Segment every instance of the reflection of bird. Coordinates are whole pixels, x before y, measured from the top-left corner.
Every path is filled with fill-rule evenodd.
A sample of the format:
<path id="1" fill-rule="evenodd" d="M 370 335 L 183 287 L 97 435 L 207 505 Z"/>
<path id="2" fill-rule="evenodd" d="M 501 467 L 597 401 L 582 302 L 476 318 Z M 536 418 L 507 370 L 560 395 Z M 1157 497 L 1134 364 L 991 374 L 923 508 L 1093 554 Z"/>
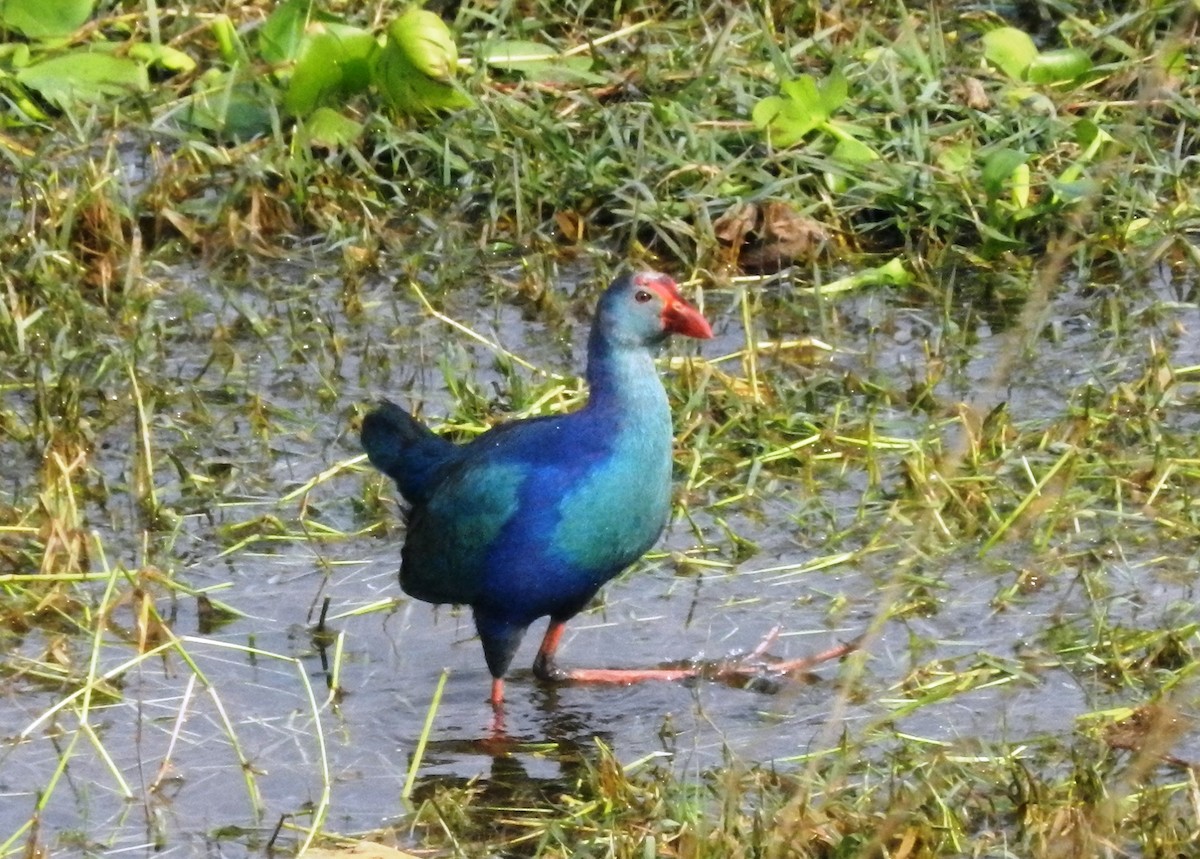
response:
<path id="1" fill-rule="evenodd" d="M 363 422 L 362 443 L 372 463 L 395 481 L 412 508 L 402 554 L 401 585 L 407 593 L 426 602 L 470 604 L 493 682 L 491 700 L 497 707 L 503 701 L 503 679 L 527 626 L 543 615 L 552 618 L 533 668 L 540 678 L 606 681 L 645 679 L 647 671 L 559 670 L 553 660 L 566 621 L 582 610 L 601 586 L 652 547 L 669 518 L 672 439 L 669 405 L 652 357 L 672 332 L 701 339 L 713 336 L 708 322 L 679 295 L 675 282 L 663 274 L 644 272 L 617 279 L 601 297 L 588 344 L 589 402 L 575 413 L 503 423 L 461 447 L 439 437 L 395 404 L 385 401 Z"/>

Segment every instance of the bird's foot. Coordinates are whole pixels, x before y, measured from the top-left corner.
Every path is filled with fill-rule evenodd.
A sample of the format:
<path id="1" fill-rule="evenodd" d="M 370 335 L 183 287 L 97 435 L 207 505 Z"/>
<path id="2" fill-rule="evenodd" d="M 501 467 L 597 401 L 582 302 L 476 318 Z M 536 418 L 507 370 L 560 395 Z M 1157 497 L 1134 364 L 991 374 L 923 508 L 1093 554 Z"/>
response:
<path id="1" fill-rule="evenodd" d="M 539 653 L 534 665 L 535 676 L 544 681 L 608 684 L 631 684 L 650 681 L 679 681 L 693 679 L 705 679 L 741 685 L 764 679 L 779 678 L 803 674 L 824 663 L 842 658 L 858 649 L 862 638 L 839 644 L 819 653 L 788 660 L 772 660 L 767 655 L 768 650 L 778 637 L 780 627 L 774 627 L 752 651 L 725 659 L 686 663 L 682 665 L 649 668 L 603 669 L 578 668 L 567 670 L 558 667 L 550 653 L 545 650 Z"/>
<path id="2" fill-rule="evenodd" d="M 533 665 L 533 674 L 540 680 L 548 682 L 560 682 L 570 679 L 568 672 L 558 666 L 554 658 L 545 648 L 538 652 Z"/>
<path id="3" fill-rule="evenodd" d="M 768 648 L 777 640 L 780 628 L 776 625 L 752 651 L 726 659 L 701 664 L 698 668 L 698 676 L 726 682 L 752 682 L 756 680 L 778 678 L 803 674 L 824 663 L 842 658 L 858 650 L 862 640 L 860 636 L 817 653 L 788 660 L 770 659 L 767 655 Z"/>

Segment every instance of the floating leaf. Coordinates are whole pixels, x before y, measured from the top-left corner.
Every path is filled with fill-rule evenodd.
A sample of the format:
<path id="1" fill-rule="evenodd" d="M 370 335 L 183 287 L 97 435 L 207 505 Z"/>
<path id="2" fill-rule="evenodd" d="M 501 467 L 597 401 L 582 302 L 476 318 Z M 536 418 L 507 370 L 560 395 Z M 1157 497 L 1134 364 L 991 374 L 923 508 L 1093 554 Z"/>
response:
<path id="1" fill-rule="evenodd" d="M 559 56 L 558 52 L 548 46 L 533 41 L 517 40 L 503 40 L 489 43 L 485 46 L 481 58 L 483 62 L 496 68 L 523 71 L 531 67 L 553 60 Z"/>
<path id="2" fill-rule="evenodd" d="M 1066 48 L 1040 53 L 1026 69 L 1026 78 L 1033 84 L 1054 84 L 1071 82 L 1083 76 L 1091 70 L 1092 64 L 1090 57 L 1079 48 Z"/>
<path id="3" fill-rule="evenodd" d="M 835 70 L 821 86 L 810 74 L 780 83 L 781 95 L 767 97 L 756 104 L 752 112 L 752 119 L 758 128 L 766 130 L 772 143 L 777 146 L 786 147 L 796 144 L 814 129 L 826 125 L 831 115 L 843 105 L 848 97 L 848 84 L 843 75 Z M 863 151 L 851 145 L 852 155 L 863 156 Z"/>
<path id="4" fill-rule="evenodd" d="M 90 52 L 73 52 L 36 63 L 19 70 L 16 74 L 18 82 L 39 94 L 42 98 L 64 109 L 76 103 L 94 103 L 136 92 L 146 92 L 150 87 L 145 67 L 130 58 Z"/>
<path id="5" fill-rule="evenodd" d="M 879 159 L 880 157 L 870 146 L 858 139 L 847 134 L 840 137 L 830 156 L 844 163 L 855 164 L 868 163 Z"/>
<path id="6" fill-rule="evenodd" d="M 914 276 L 907 270 L 901 257 L 894 257 L 882 266 L 866 269 L 822 285 L 818 290 L 824 294 L 829 294 L 843 292 L 866 286 L 877 285 L 887 285 L 902 286 L 911 282 Z"/>
<path id="7" fill-rule="evenodd" d="M 964 140 L 953 144 L 941 150 L 936 156 L 937 165 L 950 174 L 960 174 L 964 172 L 973 164 L 974 148 L 969 141 Z"/>
<path id="8" fill-rule="evenodd" d="M 821 105 L 827 118 L 841 108 L 847 100 L 849 93 L 848 82 L 840 70 L 835 69 L 828 77 L 820 88 L 820 99 Z"/>
<path id="9" fill-rule="evenodd" d="M 447 26 L 436 14 L 419 8 L 411 8 L 388 27 L 388 40 L 378 53 L 373 72 L 374 81 L 384 96 L 396 110 L 406 113 L 462 107 L 471 104 L 470 99 L 456 85 L 454 79 L 457 63 L 457 49 Z"/>
<path id="10" fill-rule="evenodd" d="M 339 24 L 314 24 L 316 32 L 310 33 L 293 70 L 284 99 L 284 108 L 293 115 L 306 115 L 322 104 L 329 104 L 366 89 L 370 80 L 371 63 L 378 46 L 373 35 L 366 30 Z"/>
<path id="11" fill-rule="evenodd" d="M 129 56 L 148 66 L 157 66 L 170 72 L 187 73 L 195 69 L 196 63 L 188 54 L 167 45 L 144 42 L 139 42 L 129 47 Z"/>
<path id="12" fill-rule="evenodd" d="M 985 59 L 1013 80 L 1024 80 L 1026 71 L 1038 56 L 1038 51 L 1031 37 L 1022 30 L 1012 27 L 1000 27 L 986 33 L 983 37 Z"/>
<path id="13" fill-rule="evenodd" d="M 1015 170 L 1026 162 L 1028 156 L 1023 152 L 1011 149 L 1003 148 L 990 154 L 984 164 L 981 173 L 981 180 L 988 197 L 994 199 L 1000 196 L 1006 183 L 1011 179 Z"/>
<path id="14" fill-rule="evenodd" d="M 1030 194 L 1030 169 L 1027 163 L 1022 162 L 1012 169 L 1010 176 L 1012 202 L 1017 209 L 1028 209 Z"/>
<path id="15" fill-rule="evenodd" d="M 388 43 L 398 50 L 421 75 L 442 82 L 450 82 L 456 73 L 457 59 L 457 48 L 450 30 L 441 18 L 434 13 L 420 8 L 411 7 L 388 27 Z"/>
<path id="16" fill-rule="evenodd" d="M 347 117 L 329 107 L 319 107 L 303 121 L 300 127 L 300 138 L 306 145 L 332 149 L 351 144 L 358 140 L 364 128 L 363 124 Z"/>
<path id="17" fill-rule="evenodd" d="M 237 73 L 210 69 L 196 82 L 187 113 L 187 120 L 196 127 L 227 134 L 235 138 L 246 139 L 268 132 L 272 126 L 271 100 L 253 82 L 241 79 Z"/>
<path id="18" fill-rule="evenodd" d="M 259 52 L 264 60 L 272 64 L 280 64 L 293 60 L 298 56 L 312 13 L 312 0 L 287 0 L 275 8 L 259 30 L 258 35 Z"/>
<path id="19" fill-rule="evenodd" d="M 31 39 L 48 39 L 61 38 L 71 35 L 91 17 L 95 6 L 95 0 L 0 0 L 0 29 L 14 30 Z"/>
<path id="20" fill-rule="evenodd" d="M 803 115 L 812 119 L 814 124 L 828 117 L 830 112 L 825 108 L 825 103 L 815 79 L 810 75 L 803 75 L 796 79 L 785 81 L 781 84 L 780 88 L 785 99 L 789 101 L 798 115 Z"/>
<path id="21" fill-rule="evenodd" d="M 588 74 L 592 65 L 591 58 L 581 55 L 564 56 L 550 47 L 536 42 L 524 40 L 503 40 L 487 43 L 480 56 L 482 62 L 494 68 L 521 73 L 529 78 L 541 81 L 560 81 L 594 77 Z"/>

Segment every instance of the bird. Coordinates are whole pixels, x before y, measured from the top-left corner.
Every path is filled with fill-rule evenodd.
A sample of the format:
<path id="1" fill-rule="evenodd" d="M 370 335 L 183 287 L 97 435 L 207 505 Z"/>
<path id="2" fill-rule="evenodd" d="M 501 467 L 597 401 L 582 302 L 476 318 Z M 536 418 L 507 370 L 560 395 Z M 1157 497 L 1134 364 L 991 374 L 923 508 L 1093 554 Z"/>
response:
<path id="1" fill-rule="evenodd" d="M 644 555 L 658 539 L 669 520 L 674 442 L 669 402 L 653 359 L 672 334 L 703 340 L 714 336 L 708 320 L 683 298 L 675 281 L 660 272 L 640 271 L 617 277 L 600 296 L 588 340 L 586 374 L 588 400 L 573 412 L 503 422 L 462 445 L 438 435 L 398 405 L 384 398 L 362 419 L 361 442 L 371 464 L 393 480 L 409 507 L 399 575 L 402 591 L 428 603 L 469 605 L 492 680 L 490 702 L 499 711 L 504 703 L 504 679 L 528 627 L 543 616 L 551 618 L 533 665 L 534 676 L 545 681 L 632 682 L 649 678 L 656 669 L 561 669 L 555 657 L 566 623 L 588 605 L 602 586 Z"/>

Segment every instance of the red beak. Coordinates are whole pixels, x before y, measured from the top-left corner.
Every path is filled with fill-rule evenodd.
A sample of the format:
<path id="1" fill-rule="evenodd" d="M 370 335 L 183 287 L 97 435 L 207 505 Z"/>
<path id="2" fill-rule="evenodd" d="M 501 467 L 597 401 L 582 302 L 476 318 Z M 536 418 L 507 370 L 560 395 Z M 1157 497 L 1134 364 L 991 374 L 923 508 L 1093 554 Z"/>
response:
<path id="1" fill-rule="evenodd" d="M 699 339 L 707 339 L 712 338 L 713 332 L 710 325 L 700 312 L 681 298 L 676 298 L 667 302 L 662 312 L 663 329 L 669 332 Z"/>
<path id="2" fill-rule="evenodd" d="M 636 275 L 635 280 L 637 284 L 653 290 L 659 294 L 665 303 L 660 318 L 665 332 L 701 339 L 710 339 L 713 335 L 711 326 L 701 314 L 681 296 L 674 281 L 665 275 L 651 272 Z"/>

